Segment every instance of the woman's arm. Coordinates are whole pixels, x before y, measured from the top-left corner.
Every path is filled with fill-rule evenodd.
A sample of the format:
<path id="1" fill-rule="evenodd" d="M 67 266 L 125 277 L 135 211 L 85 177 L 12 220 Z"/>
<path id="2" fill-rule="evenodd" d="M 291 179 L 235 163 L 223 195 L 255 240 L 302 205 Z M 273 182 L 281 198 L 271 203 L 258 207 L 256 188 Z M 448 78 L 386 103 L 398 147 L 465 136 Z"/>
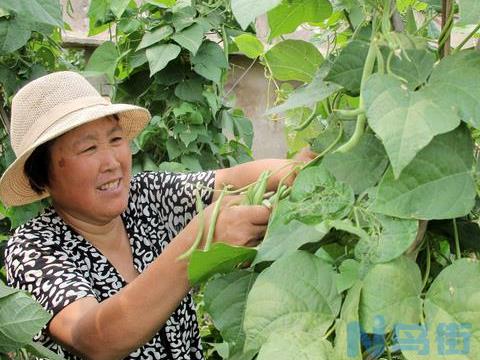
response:
<path id="1" fill-rule="evenodd" d="M 49 326 L 50 334 L 66 347 L 87 358 L 96 360 L 109 359 L 121 359 L 150 340 L 164 324 L 188 292 L 190 288 L 187 276 L 188 260 L 177 260 L 179 256 L 189 249 L 196 235 L 198 227 L 198 217 L 194 217 L 190 223 L 177 235 L 157 259 L 142 273 L 118 293 L 100 303 L 91 297 L 80 299 L 64 308 L 54 317 Z M 235 206 L 222 208 L 217 223 L 214 241 L 223 238 L 234 244 L 241 245 L 250 245 L 263 236 L 268 221 L 269 210 L 261 206 Z M 205 209 L 206 221 L 209 222 L 213 206 L 211 205 Z"/>

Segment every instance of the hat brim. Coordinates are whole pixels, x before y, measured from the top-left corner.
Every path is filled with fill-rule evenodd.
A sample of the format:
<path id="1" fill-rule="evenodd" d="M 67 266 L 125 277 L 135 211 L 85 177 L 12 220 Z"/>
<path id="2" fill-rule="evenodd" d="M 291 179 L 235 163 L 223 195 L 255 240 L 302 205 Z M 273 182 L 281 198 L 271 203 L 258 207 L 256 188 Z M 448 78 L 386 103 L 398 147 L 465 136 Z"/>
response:
<path id="1" fill-rule="evenodd" d="M 106 105 L 97 105 L 82 109 L 67 115 L 57 121 L 38 137 L 38 139 L 19 155 L 15 161 L 9 166 L 0 179 L 0 197 L 5 205 L 10 206 L 18 206 L 31 203 L 49 196 L 48 191 L 38 195 L 32 188 L 24 172 L 24 166 L 27 159 L 38 146 L 51 140 L 77 127 L 103 117 L 115 114 L 119 116 L 119 123 L 122 128 L 127 139 L 131 140 L 137 136 L 144 128 L 148 123 L 150 119 L 150 114 L 147 109 L 137 106 L 126 104 L 110 104 Z"/>

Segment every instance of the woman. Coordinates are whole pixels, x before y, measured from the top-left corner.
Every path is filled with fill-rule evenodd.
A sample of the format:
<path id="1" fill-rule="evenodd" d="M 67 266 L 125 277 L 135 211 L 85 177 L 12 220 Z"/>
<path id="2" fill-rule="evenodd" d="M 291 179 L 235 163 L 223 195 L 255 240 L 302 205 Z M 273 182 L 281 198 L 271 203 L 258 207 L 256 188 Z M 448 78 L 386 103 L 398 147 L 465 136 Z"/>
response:
<path id="1" fill-rule="evenodd" d="M 275 190 L 281 177 L 290 171 L 295 163 L 285 160 L 270 160 L 256 161 L 230 168 L 193 174 L 143 173 L 131 178 L 131 154 L 128 142 L 140 132 L 151 117 L 146 109 L 130 105 L 109 103 L 81 76 L 72 72 L 58 72 L 40 78 L 28 84 L 17 93 L 12 102 L 11 142 L 17 158 L 0 179 L 0 196 L 6 205 L 21 205 L 49 196 L 53 204 L 44 213 L 17 229 L 7 246 L 6 263 L 8 285 L 29 291 L 54 317 L 35 339 L 68 358 L 111 359 L 203 359 L 195 313 L 187 277 L 188 260 L 177 260 L 189 248 L 196 237 L 199 221 L 195 214 L 195 191 L 198 183 L 205 205 L 214 202 L 221 187 L 226 183 L 239 188 L 255 181 L 263 170 L 280 170 L 269 180 L 268 189 Z M 216 226 L 214 241 L 220 240 L 238 245 L 255 246 L 264 235 L 270 213 L 265 206 L 230 206 L 223 204 Z M 210 204 L 205 211 L 206 233 L 212 210 Z"/>

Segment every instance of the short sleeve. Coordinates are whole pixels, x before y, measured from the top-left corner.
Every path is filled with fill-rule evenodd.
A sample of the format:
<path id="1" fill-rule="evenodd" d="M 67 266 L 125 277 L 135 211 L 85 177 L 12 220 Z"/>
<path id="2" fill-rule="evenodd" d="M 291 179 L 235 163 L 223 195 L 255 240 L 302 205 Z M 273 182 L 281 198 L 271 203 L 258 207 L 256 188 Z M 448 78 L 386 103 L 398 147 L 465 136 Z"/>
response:
<path id="1" fill-rule="evenodd" d="M 196 189 L 198 186 L 203 204 L 208 206 L 212 201 L 215 182 L 215 171 L 204 171 L 206 172 L 188 173 L 147 172 L 137 175 L 133 180 L 131 198 L 137 212 L 142 216 L 150 217 L 152 212 L 157 213 L 165 223 L 175 232 L 181 230 L 196 214 Z"/>
<path id="2" fill-rule="evenodd" d="M 54 315 L 71 303 L 86 296 L 96 297 L 91 285 L 80 270 L 70 259 L 67 253 L 59 247 L 56 243 L 49 239 L 48 231 L 42 231 L 41 233 L 29 232 L 25 229 L 17 233 L 8 241 L 5 257 L 5 265 L 7 277 L 7 285 L 29 292 L 47 311 Z"/>

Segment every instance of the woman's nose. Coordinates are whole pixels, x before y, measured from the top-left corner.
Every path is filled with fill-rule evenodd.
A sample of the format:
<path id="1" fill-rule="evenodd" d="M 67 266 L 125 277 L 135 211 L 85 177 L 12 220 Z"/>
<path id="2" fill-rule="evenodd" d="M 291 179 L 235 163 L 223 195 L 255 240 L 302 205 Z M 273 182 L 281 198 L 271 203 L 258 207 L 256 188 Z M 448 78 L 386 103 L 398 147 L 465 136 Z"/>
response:
<path id="1" fill-rule="evenodd" d="M 107 149 L 102 149 L 101 154 L 101 160 L 100 158 L 101 164 L 100 171 L 104 172 L 109 171 L 115 170 L 120 167 L 120 163 L 118 159 L 116 150 L 112 148 L 105 148 Z"/>

